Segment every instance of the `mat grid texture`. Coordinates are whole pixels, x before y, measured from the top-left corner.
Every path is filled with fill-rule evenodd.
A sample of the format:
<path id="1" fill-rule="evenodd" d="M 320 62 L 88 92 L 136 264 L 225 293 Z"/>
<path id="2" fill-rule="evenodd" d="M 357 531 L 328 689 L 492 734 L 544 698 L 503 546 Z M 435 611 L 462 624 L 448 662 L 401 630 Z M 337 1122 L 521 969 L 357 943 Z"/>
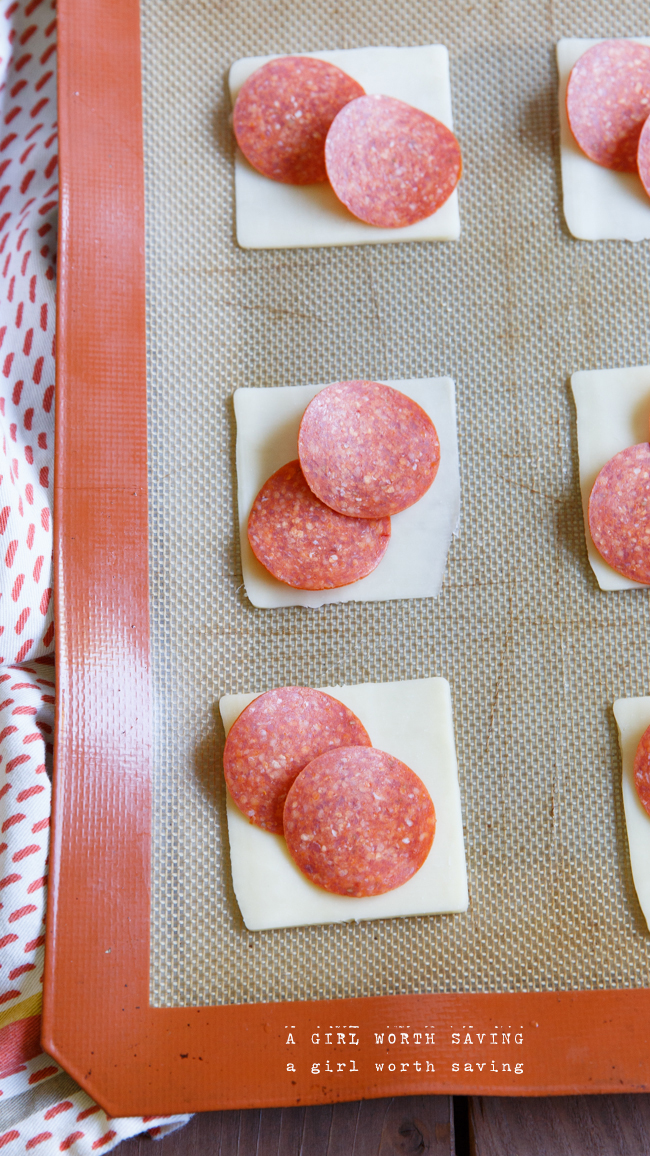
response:
<path id="1" fill-rule="evenodd" d="M 341 0 L 336 6 L 200 0 L 142 0 L 146 187 L 150 491 L 150 571 L 155 737 L 151 998 L 154 1005 L 197 1005 L 441 991 L 506 991 L 647 986 L 650 941 L 631 880 L 620 791 L 620 760 L 611 703 L 615 697 L 650 693 L 649 597 L 639 592 L 601 593 L 587 565 L 569 376 L 576 369 L 648 363 L 648 244 L 577 242 L 569 236 L 561 214 L 555 42 L 562 35 L 618 36 L 648 34 L 637 5 L 593 3 L 462 3 Z M 217 709 L 219 695 L 289 684 L 326 685 L 432 676 L 449 679 L 454 706 L 470 888 L 468 914 L 250 933 L 243 926 L 231 886 L 221 759 L 224 737 Z M 362 377 L 388 379 L 447 374 L 457 381 L 463 519 L 439 599 L 263 611 L 249 605 L 242 586 L 238 541 L 232 393 L 238 386 L 275 387 Z M 233 147 L 226 79 L 230 63 L 244 55 L 443 42 L 449 48 L 454 118 L 466 166 L 459 193 L 463 236 L 455 244 L 419 243 L 283 252 L 243 252 L 234 239 Z"/>

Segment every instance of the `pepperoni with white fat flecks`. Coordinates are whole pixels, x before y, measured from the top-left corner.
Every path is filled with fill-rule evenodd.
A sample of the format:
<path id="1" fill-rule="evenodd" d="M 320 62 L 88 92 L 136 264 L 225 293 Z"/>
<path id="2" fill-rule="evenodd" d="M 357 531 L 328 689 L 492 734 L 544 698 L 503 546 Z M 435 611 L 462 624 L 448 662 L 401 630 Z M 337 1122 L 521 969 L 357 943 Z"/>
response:
<path id="1" fill-rule="evenodd" d="M 443 124 L 426 113 L 392 97 L 371 94 L 348 103 L 336 116 L 327 135 L 325 154 L 328 178 L 337 196 L 356 217 L 371 225 L 387 228 L 397 228 L 413 224 L 432 215 L 449 197 L 460 179 L 462 168 L 460 147 L 454 134 Z"/>
<path id="2" fill-rule="evenodd" d="M 278 182 L 301 185 L 327 181 L 324 150 L 327 133 L 335 116 L 346 103 L 364 94 L 363 87 L 334 65 L 313 58 L 289 56 L 270 61 L 254 72 L 242 86 L 236 100 L 233 117 L 233 125 L 238 144 L 248 161 L 262 174 Z"/>
<path id="3" fill-rule="evenodd" d="M 301 421 L 298 446 L 301 466 L 308 485 L 320 499 L 334 510 L 349 517 L 382 518 L 400 512 L 418 501 L 433 483 L 439 466 L 440 450 L 436 429 L 429 417 L 419 405 L 400 391 L 377 382 L 356 380 L 333 384 L 320 391 L 308 406 Z"/>
<path id="4" fill-rule="evenodd" d="M 273 833 L 282 834 L 284 805 L 290 787 L 305 765 L 323 753 L 337 747 L 371 746 L 371 740 L 357 716 L 337 699 L 320 691 L 302 687 L 285 687 L 261 694 L 239 715 L 229 732 L 224 751 L 224 774 L 232 798 L 251 823 Z"/>
<path id="5" fill-rule="evenodd" d="M 650 444 L 642 443 L 628 448 L 615 455 L 600 471 L 590 495 L 588 517 L 591 536 L 598 551 L 607 563 L 625 577 L 644 584 L 650 584 Z"/>
<path id="6" fill-rule="evenodd" d="M 627 40 L 609 40 L 594 45 L 581 56 L 572 69 L 567 87 L 566 102 L 567 115 L 574 138 L 588 157 L 601 166 L 621 171 L 636 171 L 639 136 L 643 125 L 650 114 L 650 47 Z"/>
<path id="7" fill-rule="evenodd" d="M 639 799 L 647 813 L 650 815 L 650 726 L 644 733 L 638 745 L 633 766 L 633 773 L 635 786 Z"/>
<path id="8" fill-rule="evenodd" d="M 435 834 L 435 808 L 426 787 L 411 769 L 393 756 L 375 748 L 353 747 L 330 751 L 310 762 L 296 779 L 288 794 L 284 812 L 284 831 L 289 851 L 301 871 L 314 883 L 330 892 L 355 897 L 379 895 L 403 885 L 420 869 L 429 854 Z"/>
<path id="9" fill-rule="evenodd" d="M 336 588 L 356 582 L 374 570 L 383 557 L 390 539 L 391 527 L 389 518 L 344 517 L 322 502 L 309 488 L 297 460 L 285 465 L 268 479 L 255 499 L 248 521 L 248 539 L 254 554 L 264 567 L 279 581 L 299 589 L 322 590 Z"/>

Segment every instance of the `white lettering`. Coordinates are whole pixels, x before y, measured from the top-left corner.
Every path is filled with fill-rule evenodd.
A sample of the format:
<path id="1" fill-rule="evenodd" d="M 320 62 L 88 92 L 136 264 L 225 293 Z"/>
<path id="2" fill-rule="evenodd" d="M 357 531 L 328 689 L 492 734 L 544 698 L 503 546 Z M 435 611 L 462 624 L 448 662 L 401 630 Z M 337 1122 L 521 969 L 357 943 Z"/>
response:
<path id="1" fill-rule="evenodd" d="M 350 1069 L 348 1069 L 352 1072 L 358 1072 L 359 1069 L 355 1066 L 355 1061 L 352 1059 L 350 1062 Z"/>
<path id="2" fill-rule="evenodd" d="M 396 1065 L 394 1064 L 389 1064 L 388 1066 L 388 1070 L 391 1071 L 395 1071 L 396 1067 Z"/>
<path id="3" fill-rule="evenodd" d="M 523 1035 L 520 1033 L 516 1033 L 514 1038 L 514 1042 L 517 1044 L 521 1045 L 523 1042 Z"/>
<path id="4" fill-rule="evenodd" d="M 383 1044 L 384 1040 L 384 1034 L 382 1033 L 381 1035 L 375 1032 L 375 1036 L 376 1044 Z"/>
<path id="5" fill-rule="evenodd" d="M 482 1044 L 484 1039 L 485 1039 L 485 1033 L 477 1033 L 477 1038 L 479 1043 Z"/>
<path id="6" fill-rule="evenodd" d="M 345 1069 L 346 1067 L 346 1063 L 344 1062 L 339 1062 L 337 1065 L 337 1069 L 339 1072 Z"/>
<path id="7" fill-rule="evenodd" d="M 452 1044 L 460 1044 L 460 1033 L 453 1033 L 452 1036 Z M 427 1043 L 429 1042 L 429 1038 L 427 1034 Z"/>
<path id="8" fill-rule="evenodd" d="M 431 1071 L 434 1072 L 435 1070 L 434 1064 L 427 1061 L 427 1065 L 426 1070 L 427 1072 Z"/>
<path id="9" fill-rule="evenodd" d="M 465 1072 L 469 1072 L 473 1071 L 472 1064 L 470 1063 L 465 1063 L 464 1068 Z"/>
<path id="10" fill-rule="evenodd" d="M 311 1069 L 311 1073 L 314 1074 L 320 1074 L 320 1065 L 317 1063 L 313 1063 Z"/>
<path id="11" fill-rule="evenodd" d="M 429 1044 L 434 1044 L 435 1042 L 434 1034 L 432 1033 L 426 1033 L 426 1043 Z"/>
<path id="12" fill-rule="evenodd" d="M 396 1036 L 394 1033 L 390 1033 L 387 1038 L 389 1044 L 394 1044 L 396 1041 Z"/>
<path id="13" fill-rule="evenodd" d="M 337 1033 L 337 1040 L 338 1044 L 346 1044 L 345 1033 L 339 1033 L 341 1032 Z"/>
<path id="14" fill-rule="evenodd" d="M 312 1044 L 316 1044 L 316 1045 L 320 1043 L 320 1037 L 318 1033 L 313 1033 L 311 1039 Z"/>
<path id="15" fill-rule="evenodd" d="M 294 1072 L 296 1071 L 295 1067 L 292 1063 L 288 1063 L 287 1066 L 287 1071 L 290 1072 Z"/>
<path id="16" fill-rule="evenodd" d="M 485 1062 L 481 1063 L 476 1062 L 476 1066 L 479 1071 L 483 1071 L 483 1070 L 485 1066 Z"/>
<path id="17" fill-rule="evenodd" d="M 421 1033 L 414 1033 L 413 1038 L 414 1038 L 414 1042 L 417 1046 L 421 1043 L 422 1035 Z"/>
<path id="18" fill-rule="evenodd" d="M 286 1042 L 286 1044 L 295 1044 L 295 1041 L 291 1032 L 289 1032 Z"/>
<path id="19" fill-rule="evenodd" d="M 452 1070 L 453 1072 L 457 1072 L 461 1069 L 459 1063 L 453 1063 L 452 1066 Z"/>
<path id="20" fill-rule="evenodd" d="M 523 1064 L 518 1062 L 515 1066 L 515 1073 L 518 1074 L 522 1074 L 523 1072 Z"/>
<path id="21" fill-rule="evenodd" d="M 401 1043 L 404 1044 L 409 1044 L 409 1040 L 408 1033 L 401 1032 Z"/>
<path id="22" fill-rule="evenodd" d="M 471 1037 L 469 1033 L 467 1033 L 465 1038 L 464 1043 L 466 1046 L 469 1042 L 470 1046 L 473 1042 Z"/>
<path id="23" fill-rule="evenodd" d="M 502 1043 L 505 1044 L 509 1044 L 510 1040 L 510 1033 L 502 1033 Z"/>
<path id="24" fill-rule="evenodd" d="M 401 1065 L 401 1069 L 402 1071 L 406 1071 L 410 1065 L 411 1064 L 402 1062 Z"/>
<path id="25" fill-rule="evenodd" d="M 350 1031 L 349 1035 L 350 1035 L 349 1043 L 352 1045 L 356 1045 L 358 1046 L 360 1042 L 358 1038 L 355 1038 L 355 1033 Z"/>
<path id="26" fill-rule="evenodd" d="M 379 1071 L 383 1071 L 384 1065 L 383 1063 L 376 1063 L 376 1070 Z"/>

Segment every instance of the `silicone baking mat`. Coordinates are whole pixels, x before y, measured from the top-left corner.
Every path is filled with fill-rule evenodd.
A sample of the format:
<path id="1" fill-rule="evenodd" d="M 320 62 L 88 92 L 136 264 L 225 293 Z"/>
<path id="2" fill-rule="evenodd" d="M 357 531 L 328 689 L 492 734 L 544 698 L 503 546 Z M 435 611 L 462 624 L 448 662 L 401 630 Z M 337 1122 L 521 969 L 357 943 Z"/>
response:
<path id="1" fill-rule="evenodd" d="M 575 242 L 561 215 L 555 42 L 561 35 L 620 36 L 646 33 L 636 4 L 487 2 L 462 4 L 341 1 L 334 8 L 309 0 L 293 4 L 142 0 L 148 336 L 151 618 L 155 721 L 151 1001 L 160 1007 L 447 991 L 507 991 L 647 986 L 649 937 L 634 894 L 623 820 L 613 698 L 649 692 L 649 597 L 637 591 L 603 595 L 587 567 L 569 375 L 574 370 L 648 362 L 648 244 Z M 223 734 L 216 707 L 220 694 L 289 684 L 326 685 L 430 676 L 448 677 L 453 696 L 470 888 L 468 914 L 250 933 L 243 926 L 231 886 L 221 765 Z M 233 391 L 239 386 L 272 387 L 359 377 L 393 379 L 444 374 L 456 379 L 462 480 L 461 522 L 440 599 L 263 611 L 251 607 L 242 588 L 235 494 Z M 282 252 L 243 252 L 234 241 L 233 153 L 226 71 L 239 56 L 362 46 L 443 43 L 449 48 L 454 119 L 466 166 L 460 187 L 461 239 L 449 244 L 418 243 Z"/>

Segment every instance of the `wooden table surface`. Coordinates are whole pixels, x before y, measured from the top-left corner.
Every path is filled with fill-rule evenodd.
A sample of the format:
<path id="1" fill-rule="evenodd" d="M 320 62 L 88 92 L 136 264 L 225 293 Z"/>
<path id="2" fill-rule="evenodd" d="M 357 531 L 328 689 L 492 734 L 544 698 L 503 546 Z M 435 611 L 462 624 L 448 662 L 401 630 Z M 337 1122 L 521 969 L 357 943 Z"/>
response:
<path id="1" fill-rule="evenodd" d="M 123 1143 L 115 1150 L 119 1156 L 650 1156 L 650 1095 L 602 1096 L 545 1098 L 471 1098 L 439 1096 L 416 1096 L 302 1108 L 214 1112 L 195 1115 L 186 1127 L 153 1144 L 149 1139 L 137 1138 Z"/>

